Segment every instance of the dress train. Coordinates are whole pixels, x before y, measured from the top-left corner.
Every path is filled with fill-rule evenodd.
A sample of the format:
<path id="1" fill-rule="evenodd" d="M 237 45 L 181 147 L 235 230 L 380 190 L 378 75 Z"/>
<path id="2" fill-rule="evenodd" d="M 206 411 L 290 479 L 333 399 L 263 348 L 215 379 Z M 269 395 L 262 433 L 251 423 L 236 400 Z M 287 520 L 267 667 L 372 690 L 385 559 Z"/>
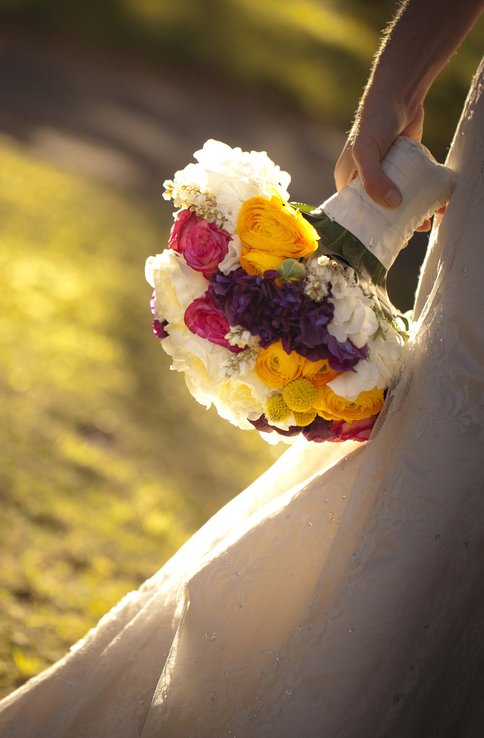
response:
<path id="1" fill-rule="evenodd" d="M 282 738 L 476 738 L 484 733 L 484 612 L 483 575 L 484 463 L 484 324 L 482 320 L 482 285 L 484 277 L 483 220 L 484 74 L 475 78 L 447 163 L 459 173 L 458 185 L 439 227 L 434 229 L 416 300 L 417 326 L 373 436 L 367 444 L 297 444 L 251 486 L 214 516 L 154 577 L 124 599 L 66 657 L 0 703 L 0 735 L 13 738 Z"/>

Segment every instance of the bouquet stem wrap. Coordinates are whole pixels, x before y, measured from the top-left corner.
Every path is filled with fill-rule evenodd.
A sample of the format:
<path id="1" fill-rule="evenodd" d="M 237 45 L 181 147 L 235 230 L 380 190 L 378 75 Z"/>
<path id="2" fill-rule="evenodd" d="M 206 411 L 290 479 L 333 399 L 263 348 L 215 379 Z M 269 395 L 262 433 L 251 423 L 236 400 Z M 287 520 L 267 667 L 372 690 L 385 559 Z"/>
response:
<path id="1" fill-rule="evenodd" d="M 386 280 L 388 271 L 419 225 L 448 201 L 455 187 L 456 175 L 451 169 L 437 162 L 429 151 L 418 141 L 400 136 L 390 149 L 382 163 L 385 172 L 397 186 L 402 194 L 402 203 L 394 209 L 379 205 L 367 193 L 359 176 L 315 209 L 309 212 L 302 206 L 306 218 L 313 224 L 321 238 L 318 252 L 341 260 L 354 268 L 362 279 L 372 284 L 376 291 L 382 308 L 389 317 L 394 310 L 387 295 Z"/>
<path id="2" fill-rule="evenodd" d="M 324 214 L 354 236 L 383 266 L 385 270 L 389 269 L 400 251 L 406 244 L 422 221 L 428 218 L 448 201 L 455 187 L 456 175 L 452 170 L 437 162 L 429 151 L 418 141 L 400 136 L 391 148 L 382 162 L 383 170 L 394 182 L 402 193 L 402 203 L 394 209 L 379 205 L 367 194 L 359 177 L 328 199 L 318 208 L 311 213 L 311 222 L 316 225 L 318 217 Z M 320 226 L 322 240 L 326 241 L 324 228 Z M 353 259 L 357 256 L 347 253 L 340 256 Z"/>

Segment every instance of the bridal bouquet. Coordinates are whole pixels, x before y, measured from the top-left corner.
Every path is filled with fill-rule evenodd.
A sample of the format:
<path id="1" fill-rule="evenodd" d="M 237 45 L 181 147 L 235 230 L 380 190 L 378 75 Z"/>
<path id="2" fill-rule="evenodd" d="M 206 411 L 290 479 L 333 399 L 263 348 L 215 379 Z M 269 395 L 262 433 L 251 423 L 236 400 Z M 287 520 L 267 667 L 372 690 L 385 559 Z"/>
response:
<path id="1" fill-rule="evenodd" d="M 146 261 L 146 278 L 154 289 L 151 301 L 153 331 L 172 360 L 172 369 L 184 372 L 188 389 L 197 401 L 209 408 L 213 403 L 220 415 L 239 427 L 290 436 L 302 433 L 309 441 L 366 440 L 383 405 L 385 394 L 406 338 L 408 326 L 389 302 L 385 285 L 387 269 L 420 220 L 445 202 L 452 187 L 452 176 L 442 186 L 443 174 L 450 171 L 433 161 L 420 144 L 401 138 L 385 160 L 389 173 L 402 190 L 407 207 L 395 220 L 394 213 L 371 202 L 357 180 L 317 209 L 288 202 L 289 175 L 272 162 L 265 152 L 245 152 L 210 139 L 194 156 L 196 160 L 164 183 L 166 199 L 172 200 L 176 209 L 167 249 Z M 419 185 L 431 173 L 426 194 L 413 209 L 416 162 Z M 413 176 L 402 175 L 406 165 Z M 435 182 L 442 184 L 436 197 Z M 406 185 L 413 197 L 405 198 Z M 396 158 L 396 171 L 390 171 Z"/>

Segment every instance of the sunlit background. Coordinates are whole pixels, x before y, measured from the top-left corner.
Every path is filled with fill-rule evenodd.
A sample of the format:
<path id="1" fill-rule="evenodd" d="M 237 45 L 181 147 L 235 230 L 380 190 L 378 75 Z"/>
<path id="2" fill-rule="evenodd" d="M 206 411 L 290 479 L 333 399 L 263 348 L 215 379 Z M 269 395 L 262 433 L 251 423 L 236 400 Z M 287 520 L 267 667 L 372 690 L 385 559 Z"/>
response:
<path id="1" fill-rule="evenodd" d="M 319 0 L 0 0 L 0 275 L 0 496 L 2 507 L 0 522 L 0 693 L 5 693 L 56 659 L 120 597 L 152 574 L 207 517 L 257 476 L 282 451 L 266 445 L 256 433 L 238 431 L 197 405 L 188 395 L 181 377 L 168 371 L 168 362 L 150 332 L 149 289 L 142 274 L 146 257 L 163 249 L 170 222 L 170 207 L 160 199 L 160 183 L 187 162 L 209 136 L 250 149 L 264 150 L 293 175 L 292 198 L 318 204 L 333 191 L 332 171 L 378 43 L 379 32 L 393 12 L 393 1 Z M 443 160 L 484 40 L 481 24 L 450 63 L 429 96 L 424 142 Z M 391 281 L 391 297 L 400 308 L 410 308 L 426 236 L 403 252 Z"/>

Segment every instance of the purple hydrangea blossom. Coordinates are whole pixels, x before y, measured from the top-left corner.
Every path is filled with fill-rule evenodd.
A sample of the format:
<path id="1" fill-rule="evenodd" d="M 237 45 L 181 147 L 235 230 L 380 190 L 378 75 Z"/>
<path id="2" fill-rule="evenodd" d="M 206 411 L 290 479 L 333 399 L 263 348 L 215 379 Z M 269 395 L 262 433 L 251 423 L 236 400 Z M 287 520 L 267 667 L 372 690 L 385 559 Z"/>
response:
<path id="1" fill-rule="evenodd" d="M 240 325 L 255 335 L 260 336 L 260 346 L 265 347 L 280 340 L 288 353 L 294 350 L 311 361 L 326 359 L 335 371 L 349 371 L 368 354 L 366 347 L 358 349 L 348 340 L 343 343 L 338 342 L 327 330 L 327 325 L 333 317 L 334 307 L 327 299 L 317 303 L 303 292 L 302 283 L 281 282 L 278 271 L 265 271 L 264 276 L 247 274 L 241 267 L 225 275 L 218 271 L 212 278 L 208 292 L 217 300 L 231 326 Z"/>

